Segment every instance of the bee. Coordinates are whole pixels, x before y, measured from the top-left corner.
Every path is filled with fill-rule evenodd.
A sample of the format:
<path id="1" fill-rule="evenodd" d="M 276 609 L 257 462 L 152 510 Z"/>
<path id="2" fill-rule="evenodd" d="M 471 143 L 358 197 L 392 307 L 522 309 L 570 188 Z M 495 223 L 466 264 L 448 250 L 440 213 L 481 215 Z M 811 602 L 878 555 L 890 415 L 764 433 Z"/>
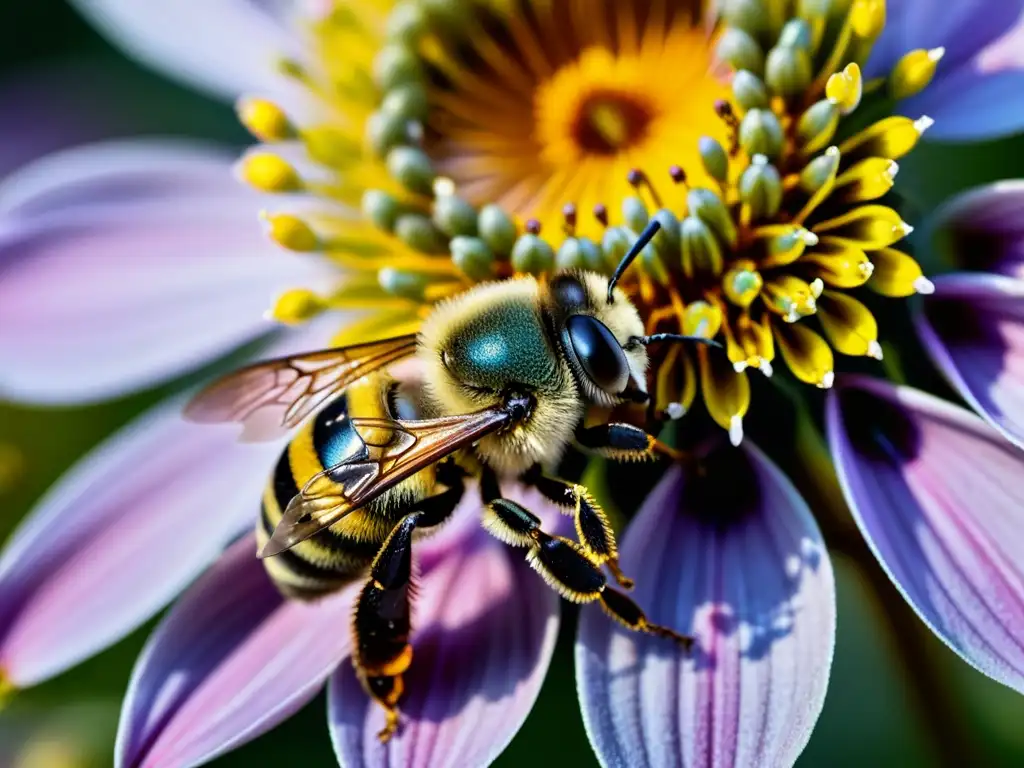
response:
<path id="1" fill-rule="evenodd" d="M 404 674 L 410 666 L 411 554 L 417 533 L 441 526 L 455 511 L 469 477 L 479 481 L 485 529 L 510 546 L 525 549 L 530 564 L 563 598 L 580 603 L 596 602 L 627 628 L 666 637 L 688 647 L 692 639 L 651 622 L 626 592 L 633 584 L 619 569 L 615 537 L 603 510 L 585 488 L 548 474 L 570 444 L 619 461 L 679 455 L 642 429 L 624 422 L 584 427 L 586 410 L 649 400 L 646 389 L 647 345 L 657 341 L 708 341 L 674 334 L 645 335 L 639 312 L 616 282 L 659 228 L 652 221 L 611 276 L 569 270 L 542 281 L 528 275 L 477 286 L 435 307 L 417 334 L 269 360 L 235 372 L 200 392 L 185 413 L 196 422 L 241 422 L 253 430 L 271 423 L 288 429 L 302 425 L 280 457 L 266 488 L 256 535 L 269 576 L 287 597 L 312 600 L 363 578 L 353 618 L 354 665 L 366 692 L 386 710 L 386 725 L 379 737 L 386 742 L 398 726 Z M 518 479 L 573 513 L 576 540 L 546 532 L 539 516 L 501 494 L 501 479 Z M 389 368 L 406 359 L 418 360 L 422 382 L 391 375 Z M 605 567 L 621 590 L 609 585 Z"/>

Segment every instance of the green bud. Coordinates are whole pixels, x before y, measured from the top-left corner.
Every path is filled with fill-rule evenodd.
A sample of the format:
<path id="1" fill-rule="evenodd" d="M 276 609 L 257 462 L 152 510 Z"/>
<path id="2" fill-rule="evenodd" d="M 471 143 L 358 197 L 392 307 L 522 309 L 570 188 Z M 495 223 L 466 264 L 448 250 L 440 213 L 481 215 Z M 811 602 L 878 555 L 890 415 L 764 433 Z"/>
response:
<path id="1" fill-rule="evenodd" d="M 697 275 L 719 275 L 723 266 L 723 259 L 720 245 L 709 227 L 700 219 L 694 216 L 689 216 L 680 223 L 680 238 L 683 273 L 690 279 Z"/>
<path id="2" fill-rule="evenodd" d="M 555 262 L 555 253 L 551 246 L 539 236 L 527 233 L 519 237 L 512 249 L 511 256 L 511 262 L 515 271 L 538 275 L 551 270 Z"/>
<path id="3" fill-rule="evenodd" d="M 397 146 L 413 144 L 417 143 L 422 133 L 421 124 L 398 115 L 394 115 L 383 112 L 378 112 L 373 114 L 368 118 L 366 128 L 367 139 L 370 146 L 377 155 L 383 157 L 392 149 Z"/>
<path id="4" fill-rule="evenodd" d="M 699 152 L 705 169 L 710 176 L 720 182 L 726 181 L 728 176 L 728 157 L 720 142 L 710 137 L 702 136 L 699 141 Z M 739 76 L 742 72 L 737 74 L 734 78 Z"/>
<path id="5" fill-rule="evenodd" d="M 646 226 L 649 220 L 649 214 L 645 204 L 637 197 L 631 197 L 623 198 L 622 206 L 623 219 L 627 227 L 637 232 L 642 231 Z"/>
<path id="6" fill-rule="evenodd" d="M 783 131 L 776 115 L 772 111 L 761 109 L 755 109 L 747 112 L 740 123 L 739 138 L 742 148 L 752 157 L 757 154 L 764 155 L 770 159 L 777 157 L 781 152 L 783 145 Z"/>
<path id="7" fill-rule="evenodd" d="M 679 220 L 672 211 L 661 207 L 652 218 L 660 222 L 661 228 L 655 235 L 651 242 L 661 256 L 673 264 L 677 261 L 680 243 L 679 238 Z"/>
<path id="8" fill-rule="evenodd" d="M 825 185 L 833 180 L 838 169 L 840 156 L 838 149 L 831 147 L 824 153 L 815 158 L 806 165 L 800 175 L 800 186 L 807 194 L 812 195 Z"/>
<path id="9" fill-rule="evenodd" d="M 418 3 L 408 0 L 395 4 L 388 17 L 386 24 L 386 31 L 389 38 L 397 43 L 412 47 L 421 39 L 427 28 L 427 15 Z"/>
<path id="10" fill-rule="evenodd" d="M 418 251 L 425 253 L 439 253 L 444 251 L 444 239 L 429 218 L 421 214 L 407 213 L 398 217 L 395 226 L 395 234 L 406 245 Z"/>
<path id="11" fill-rule="evenodd" d="M 688 192 L 687 199 L 689 214 L 697 217 L 710 227 L 715 234 L 725 243 L 732 247 L 736 245 L 738 233 L 735 224 L 727 208 L 719 195 L 712 190 L 701 188 L 693 188 Z"/>
<path id="12" fill-rule="evenodd" d="M 514 220 L 501 208 L 495 204 L 488 204 L 482 208 L 478 216 L 477 225 L 480 236 L 494 253 L 501 255 L 506 255 L 510 253 L 516 241 L 517 229 Z"/>
<path id="13" fill-rule="evenodd" d="M 606 262 L 611 270 L 617 267 L 635 239 L 624 227 L 606 227 L 602 237 L 602 249 L 605 255 Z"/>
<path id="14" fill-rule="evenodd" d="M 465 235 L 475 235 L 477 231 L 477 212 L 468 202 L 454 195 L 442 195 L 435 198 L 433 210 L 433 221 L 441 231 L 450 236 Z"/>
<path id="15" fill-rule="evenodd" d="M 381 111 L 386 114 L 401 117 L 407 120 L 425 121 L 429 111 L 429 104 L 425 89 L 420 84 L 410 83 L 398 87 L 389 91 L 383 100 L 381 106 Z"/>
<path id="16" fill-rule="evenodd" d="M 759 273 L 751 267 L 739 266 L 729 270 L 723 278 L 722 285 L 725 295 L 732 304 L 742 307 L 749 307 L 758 296 L 763 286 L 763 279 Z"/>
<path id="17" fill-rule="evenodd" d="M 774 217 L 778 212 L 782 201 L 783 191 L 781 179 L 777 169 L 768 162 L 767 158 L 762 155 L 756 155 L 740 177 L 739 186 L 740 198 L 742 202 L 749 206 L 753 220 Z"/>
<path id="18" fill-rule="evenodd" d="M 721 7 L 722 16 L 730 27 L 739 27 L 755 37 L 769 30 L 771 21 L 763 0 L 722 0 Z"/>
<path id="19" fill-rule="evenodd" d="M 766 60 L 765 69 L 765 80 L 772 91 L 785 97 L 794 97 L 802 94 L 811 82 L 813 75 L 810 57 L 805 49 L 794 47 L 786 47 L 778 46 L 770 51 Z"/>
<path id="20" fill-rule="evenodd" d="M 641 250 L 638 256 L 638 261 L 643 265 L 644 271 L 662 285 L 668 285 L 671 279 L 670 275 L 660 255 L 659 251 L 653 240 L 647 243 Z M 635 232 L 630 232 L 630 242 L 633 243 L 639 238 L 639 234 Z"/>
<path id="21" fill-rule="evenodd" d="M 716 54 L 719 59 L 726 62 L 736 70 L 747 70 L 759 74 L 763 71 L 764 63 L 764 52 L 753 37 L 742 29 L 734 27 L 728 27 L 722 32 L 716 47 Z"/>
<path id="22" fill-rule="evenodd" d="M 747 70 L 741 70 L 734 75 L 732 85 L 733 93 L 737 103 L 744 112 L 755 109 L 767 109 L 771 100 L 764 82 L 758 76 Z"/>
<path id="23" fill-rule="evenodd" d="M 827 99 L 822 99 L 807 109 L 799 119 L 796 130 L 796 135 L 801 148 L 806 154 L 812 154 L 826 147 L 831 141 L 835 134 L 840 116 L 839 107 Z"/>
<path id="24" fill-rule="evenodd" d="M 588 238 L 567 238 L 558 250 L 555 264 L 558 269 L 582 269 L 599 272 L 605 271 L 604 256 L 598 246 Z"/>
<path id="25" fill-rule="evenodd" d="M 394 147 L 388 154 L 386 162 L 389 174 L 412 192 L 428 195 L 431 193 L 435 175 L 432 164 L 426 153 L 416 147 Z"/>
<path id="26" fill-rule="evenodd" d="M 429 277 L 423 274 L 385 267 L 378 271 L 378 281 L 381 288 L 389 294 L 417 301 L 422 299 L 429 282 Z"/>
<path id="27" fill-rule="evenodd" d="M 422 63 L 412 49 L 403 45 L 393 43 L 385 46 L 376 56 L 373 63 L 373 69 L 374 79 L 379 88 L 384 91 L 389 91 L 401 85 L 422 82 L 423 78 L 423 72 Z"/>
<path id="28" fill-rule="evenodd" d="M 400 211 L 399 203 L 395 198 L 383 191 L 371 189 L 364 192 L 361 203 L 361 209 L 364 215 L 378 228 L 387 231 L 392 231 L 394 227 Z"/>
<path id="29" fill-rule="evenodd" d="M 785 24 L 779 37 L 777 45 L 780 47 L 788 47 L 799 48 L 804 50 L 810 52 L 812 44 L 812 32 L 809 24 L 802 19 L 791 19 Z"/>
<path id="30" fill-rule="evenodd" d="M 479 281 L 491 277 L 495 256 L 482 239 L 476 237 L 456 236 L 451 240 L 449 247 L 454 264 L 471 279 Z"/>

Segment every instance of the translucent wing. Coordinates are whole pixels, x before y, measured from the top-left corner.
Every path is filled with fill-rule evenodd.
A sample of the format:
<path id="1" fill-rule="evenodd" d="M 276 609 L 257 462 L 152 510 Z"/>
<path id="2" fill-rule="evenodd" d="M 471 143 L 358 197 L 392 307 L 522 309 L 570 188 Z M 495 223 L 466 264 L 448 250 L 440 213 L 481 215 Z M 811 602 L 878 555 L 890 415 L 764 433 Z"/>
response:
<path id="1" fill-rule="evenodd" d="M 288 505 L 274 533 L 260 553 L 260 557 L 270 557 L 290 548 L 363 506 L 403 480 L 461 448 L 510 423 L 515 417 L 513 410 L 504 405 L 470 414 L 418 421 L 351 418 L 350 422 L 364 443 L 343 462 L 326 469 L 309 480 Z"/>
<path id="2" fill-rule="evenodd" d="M 229 374 L 201 391 L 186 407 L 185 414 L 188 419 L 202 423 L 240 422 L 246 425 L 249 439 L 267 439 L 277 436 L 281 431 L 295 426 L 354 381 L 413 353 L 416 345 L 415 334 L 368 343 L 283 357 L 255 364 Z"/>

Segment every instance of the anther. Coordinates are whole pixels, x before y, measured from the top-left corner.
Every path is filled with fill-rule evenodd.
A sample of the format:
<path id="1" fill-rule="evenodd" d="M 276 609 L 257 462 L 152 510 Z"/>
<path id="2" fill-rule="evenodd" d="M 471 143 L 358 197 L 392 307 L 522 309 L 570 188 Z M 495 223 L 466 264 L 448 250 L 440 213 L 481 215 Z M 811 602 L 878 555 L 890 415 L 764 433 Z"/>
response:
<path id="1" fill-rule="evenodd" d="M 541 231 L 541 223 L 536 219 L 529 219 L 525 224 L 526 232 L 532 235 L 539 235 Z"/>
<path id="2" fill-rule="evenodd" d="M 562 209 L 564 224 L 563 228 L 566 234 L 572 238 L 575 234 L 575 230 L 577 223 L 577 211 L 576 206 L 572 203 L 566 203 Z"/>
<path id="3" fill-rule="evenodd" d="M 607 227 L 609 224 L 609 220 L 607 207 L 603 204 L 599 204 L 594 205 L 593 212 L 594 216 L 602 226 Z"/>
<path id="4" fill-rule="evenodd" d="M 652 199 L 656 208 L 664 207 L 662 201 L 656 190 L 645 172 L 638 168 L 634 168 L 629 171 L 627 175 L 627 181 L 639 193 L 644 188 L 646 188 Z"/>
<path id="5" fill-rule="evenodd" d="M 684 170 L 679 165 L 671 165 L 668 170 L 670 177 L 675 184 L 686 184 L 687 180 L 687 176 Z"/>
<path id="6" fill-rule="evenodd" d="M 926 295 L 930 295 L 934 293 L 935 289 L 934 283 L 924 276 L 922 276 L 915 279 L 913 283 L 913 287 L 918 294 Z"/>

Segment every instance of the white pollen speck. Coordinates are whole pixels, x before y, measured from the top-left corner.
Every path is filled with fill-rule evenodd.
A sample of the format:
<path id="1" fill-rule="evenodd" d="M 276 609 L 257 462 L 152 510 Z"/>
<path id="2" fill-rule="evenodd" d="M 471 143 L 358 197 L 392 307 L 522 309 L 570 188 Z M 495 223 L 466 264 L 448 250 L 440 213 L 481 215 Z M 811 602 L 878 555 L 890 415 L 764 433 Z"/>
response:
<path id="1" fill-rule="evenodd" d="M 826 149 L 825 154 L 830 157 L 835 157 L 839 155 L 840 151 L 838 147 L 833 145 Z"/>
<path id="2" fill-rule="evenodd" d="M 773 374 L 773 367 L 770 361 L 766 360 L 762 358 L 759 363 L 758 367 L 761 372 L 765 376 L 770 378 Z"/>
<path id="3" fill-rule="evenodd" d="M 436 196 L 443 197 L 452 196 L 455 192 L 455 182 L 450 178 L 438 176 L 433 183 L 433 190 Z"/>
<path id="4" fill-rule="evenodd" d="M 885 174 L 890 181 L 894 180 L 897 175 L 899 171 L 899 164 L 896 162 L 891 160 L 888 165 L 886 169 Z"/>
<path id="5" fill-rule="evenodd" d="M 742 373 L 748 367 L 748 363 L 745 361 L 740 361 L 733 363 L 733 368 L 736 373 Z"/>
<path id="6" fill-rule="evenodd" d="M 769 161 L 767 156 L 763 154 L 755 154 L 751 160 L 752 164 L 762 166 L 767 165 Z"/>
<path id="7" fill-rule="evenodd" d="M 815 278 L 810 284 L 811 295 L 816 299 L 820 297 L 824 289 L 824 284 L 822 278 Z M 815 302 L 811 302 L 812 307 Z"/>
<path id="8" fill-rule="evenodd" d="M 869 277 L 873 274 L 875 267 L 873 263 L 869 262 L 864 262 L 859 265 L 859 270 L 864 277 Z"/>
<path id="9" fill-rule="evenodd" d="M 734 447 L 738 447 L 743 439 L 743 430 L 742 417 L 738 415 L 733 415 L 730 420 L 729 433 L 729 438 L 731 443 Z"/>
<path id="10" fill-rule="evenodd" d="M 925 114 L 913 122 L 915 130 L 920 134 L 922 134 L 934 125 L 935 120 Z"/>
<path id="11" fill-rule="evenodd" d="M 827 371 L 823 376 L 819 385 L 820 388 L 825 389 L 829 389 L 833 387 L 834 381 L 835 376 L 834 371 Z"/>
<path id="12" fill-rule="evenodd" d="M 937 62 L 942 59 L 946 52 L 945 48 L 941 46 L 928 50 L 927 55 L 929 59 L 933 62 Z"/>
<path id="13" fill-rule="evenodd" d="M 671 402 L 666 407 L 666 413 L 671 420 L 679 420 L 685 414 L 686 410 L 682 404 L 678 402 Z"/>
<path id="14" fill-rule="evenodd" d="M 901 222 L 898 228 L 903 234 L 905 236 L 910 235 L 914 230 L 913 226 L 905 222 Z"/>
<path id="15" fill-rule="evenodd" d="M 818 236 L 816 234 L 805 229 L 800 229 L 799 235 L 807 246 L 814 246 L 818 244 L 819 240 Z"/>
<path id="16" fill-rule="evenodd" d="M 924 276 L 921 276 L 916 279 L 913 284 L 914 289 L 918 294 L 927 295 L 933 294 L 935 290 L 934 283 Z"/>
<path id="17" fill-rule="evenodd" d="M 785 558 L 785 563 L 784 567 L 787 576 L 792 579 L 796 578 L 799 574 L 801 569 L 801 558 L 795 554 L 791 554 Z"/>
<path id="18" fill-rule="evenodd" d="M 868 345 L 867 355 L 877 360 L 881 361 L 883 358 L 883 351 L 881 346 L 877 340 L 871 340 Z"/>

